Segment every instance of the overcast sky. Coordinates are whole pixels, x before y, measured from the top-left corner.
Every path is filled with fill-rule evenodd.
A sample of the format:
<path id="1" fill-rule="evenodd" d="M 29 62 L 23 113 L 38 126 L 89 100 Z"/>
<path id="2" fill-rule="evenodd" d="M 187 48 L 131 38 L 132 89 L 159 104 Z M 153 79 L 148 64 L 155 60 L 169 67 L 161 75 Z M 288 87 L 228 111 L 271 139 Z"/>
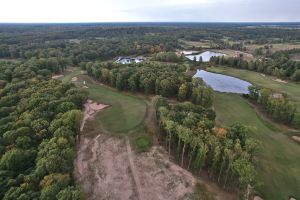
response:
<path id="1" fill-rule="evenodd" d="M 0 0 L 0 22 L 300 22 L 300 0 Z"/>

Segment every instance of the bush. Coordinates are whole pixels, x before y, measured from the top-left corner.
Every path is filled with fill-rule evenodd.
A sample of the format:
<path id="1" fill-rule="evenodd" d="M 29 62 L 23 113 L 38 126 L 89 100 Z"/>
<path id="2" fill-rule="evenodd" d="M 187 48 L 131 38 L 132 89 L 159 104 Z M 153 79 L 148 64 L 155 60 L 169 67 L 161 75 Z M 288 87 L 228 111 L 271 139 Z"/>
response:
<path id="1" fill-rule="evenodd" d="M 150 138 L 146 135 L 144 135 L 137 137 L 134 141 L 134 143 L 137 149 L 137 152 L 145 152 L 149 150 L 151 146 L 151 142 Z"/>

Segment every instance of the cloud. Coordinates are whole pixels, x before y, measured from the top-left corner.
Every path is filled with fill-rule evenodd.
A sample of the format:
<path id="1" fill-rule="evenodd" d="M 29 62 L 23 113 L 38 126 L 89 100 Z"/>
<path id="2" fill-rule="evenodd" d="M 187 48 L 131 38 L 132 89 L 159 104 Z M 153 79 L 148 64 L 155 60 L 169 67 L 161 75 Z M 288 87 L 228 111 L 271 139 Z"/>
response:
<path id="1" fill-rule="evenodd" d="M 204 0 L 112 0 L 21 0 L 12 0 L 6 1 L 2 0 L 0 14 L 0 22 L 111 22 L 115 21 L 119 22 L 126 21 L 180 21 L 209 22 L 213 21 L 224 22 L 233 21 L 237 22 L 244 21 L 300 21 L 300 14 L 299 10 L 300 4 L 299 0 Z"/>

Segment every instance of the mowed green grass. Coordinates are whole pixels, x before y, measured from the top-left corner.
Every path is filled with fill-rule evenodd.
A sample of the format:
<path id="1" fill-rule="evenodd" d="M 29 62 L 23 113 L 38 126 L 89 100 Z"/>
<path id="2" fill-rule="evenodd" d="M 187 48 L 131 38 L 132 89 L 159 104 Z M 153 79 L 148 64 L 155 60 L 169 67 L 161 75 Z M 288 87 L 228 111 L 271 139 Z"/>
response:
<path id="1" fill-rule="evenodd" d="M 78 68 L 74 68 L 74 71 L 70 72 L 68 72 L 64 73 L 64 76 L 59 79 L 64 83 L 67 83 L 72 81 L 70 80 L 74 77 L 80 76 L 79 75 L 83 72 Z"/>
<path id="2" fill-rule="evenodd" d="M 271 89 L 286 93 L 291 100 L 300 108 L 300 84 L 295 83 L 293 82 L 281 83 L 274 80 L 273 81 L 273 77 L 269 76 L 264 76 L 260 73 L 247 70 L 238 69 L 226 67 L 211 67 L 206 70 L 213 72 L 219 73 L 236 77 L 247 81 L 255 85 L 257 85 L 263 87 L 271 88 Z"/>
<path id="3" fill-rule="evenodd" d="M 59 78 L 64 82 L 71 82 L 73 77 L 77 77 L 78 79 L 75 83 L 76 86 L 82 88 L 83 84 L 83 81 L 85 81 L 88 88 L 82 89 L 88 91 L 88 98 L 99 103 L 105 104 L 110 106 L 102 111 L 96 116 L 96 120 L 100 122 L 102 128 L 111 133 L 127 133 L 136 129 L 142 129 L 144 120 L 147 110 L 147 104 L 145 100 L 139 97 L 131 95 L 127 93 L 121 92 L 96 82 L 86 75 L 82 74 L 82 71 L 78 68 L 74 68 L 73 72 L 66 72 L 63 77 Z"/>
<path id="4" fill-rule="evenodd" d="M 215 96 L 214 105 L 217 115 L 216 123 L 226 126 L 228 126 L 236 122 L 240 122 L 249 127 L 251 136 L 252 136 L 262 142 L 262 150 L 257 162 L 258 178 L 264 183 L 258 190 L 261 195 L 267 200 L 279 200 L 288 199 L 289 195 L 293 195 L 300 199 L 300 145 L 291 140 L 289 136 L 284 133 L 284 131 L 274 124 L 271 124 L 260 117 L 252 106 L 245 99 L 238 95 L 221 93 L 216 93 Z"/>
<path id="5" fill-rule="evenodd" d="M 89 88 L 85 89 L 89 94 L 89 98 L 97 102 L 104 104 L 110 105 L 110 107 L 102 111 L 97 117 L 101 123 L 104 129 L 110 132 L 115 133 L 126 133 L 143 125 L 147 110 L 147 106 L 146 101 L 138 97 L 122 92 L 116 90 L 103 85 L 98 84 L 92 81 L 86 76 L 80 76 L 80 81 L 85 80 L 87 85 Z"/>
<path id="6" fill-rule="evenodd" d="M 152 120 L 150 112 L 153 112 L 152 109 L 148 109 L 149 106 L 147 100 L 144 98 L 132 95 L 131 94 L 119 91 L 113 88 L 108 87 L 95 81 L 85 74 L 78 68 L 74 68 L 73 72 L 67 72 L 59 79 L 66 83 L 71 81 L 73 77 L 78 77 L 77 81 L 73 82 L 76 86 L 88 92 L 88 98 L 96 102 L 108 105 L 110 105 L 95 116 L 93 120 L 88 121 L 84 130 L 86 135 L 99 134 L 99 130 L 108 134 L 114 134 L 117 136 L 128 136 L 136 152 L 141 152 L 148 151 L 152 145 L 152 137 L 149 135 L 148 124 L 149 119 Z M 84 89 L 83 86 L 89 87 Z M 85 85 L 83 83 L 85 80 Z"/>

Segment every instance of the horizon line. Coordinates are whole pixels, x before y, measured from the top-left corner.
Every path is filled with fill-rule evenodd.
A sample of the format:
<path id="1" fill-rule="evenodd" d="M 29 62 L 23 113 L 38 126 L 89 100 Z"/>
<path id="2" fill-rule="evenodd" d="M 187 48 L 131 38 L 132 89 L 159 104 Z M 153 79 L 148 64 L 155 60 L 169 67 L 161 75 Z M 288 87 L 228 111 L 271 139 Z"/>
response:
<path id="1" fill-rule="evenodd" d="M 210 24 L 219 23 L 225 23 L 223 24 L 229 23 L 227 24 L 234 23 L 246 24 L 251 23 L 266 24 L 285 23 L 300 24 L 300 21 L 123 21 L 125 22 L 119 21 L 113 21 L 111 22 L 107 21 L 99 22 L 101 21 L 90 22 L 86 21 L 88 22 L 0 22 L 0 24 L 109 24 L 132 23 L 183 23 L 181 24 L 188 23 L 192 23 L 196 24 L 205 23 L 212 23 Z"/>

